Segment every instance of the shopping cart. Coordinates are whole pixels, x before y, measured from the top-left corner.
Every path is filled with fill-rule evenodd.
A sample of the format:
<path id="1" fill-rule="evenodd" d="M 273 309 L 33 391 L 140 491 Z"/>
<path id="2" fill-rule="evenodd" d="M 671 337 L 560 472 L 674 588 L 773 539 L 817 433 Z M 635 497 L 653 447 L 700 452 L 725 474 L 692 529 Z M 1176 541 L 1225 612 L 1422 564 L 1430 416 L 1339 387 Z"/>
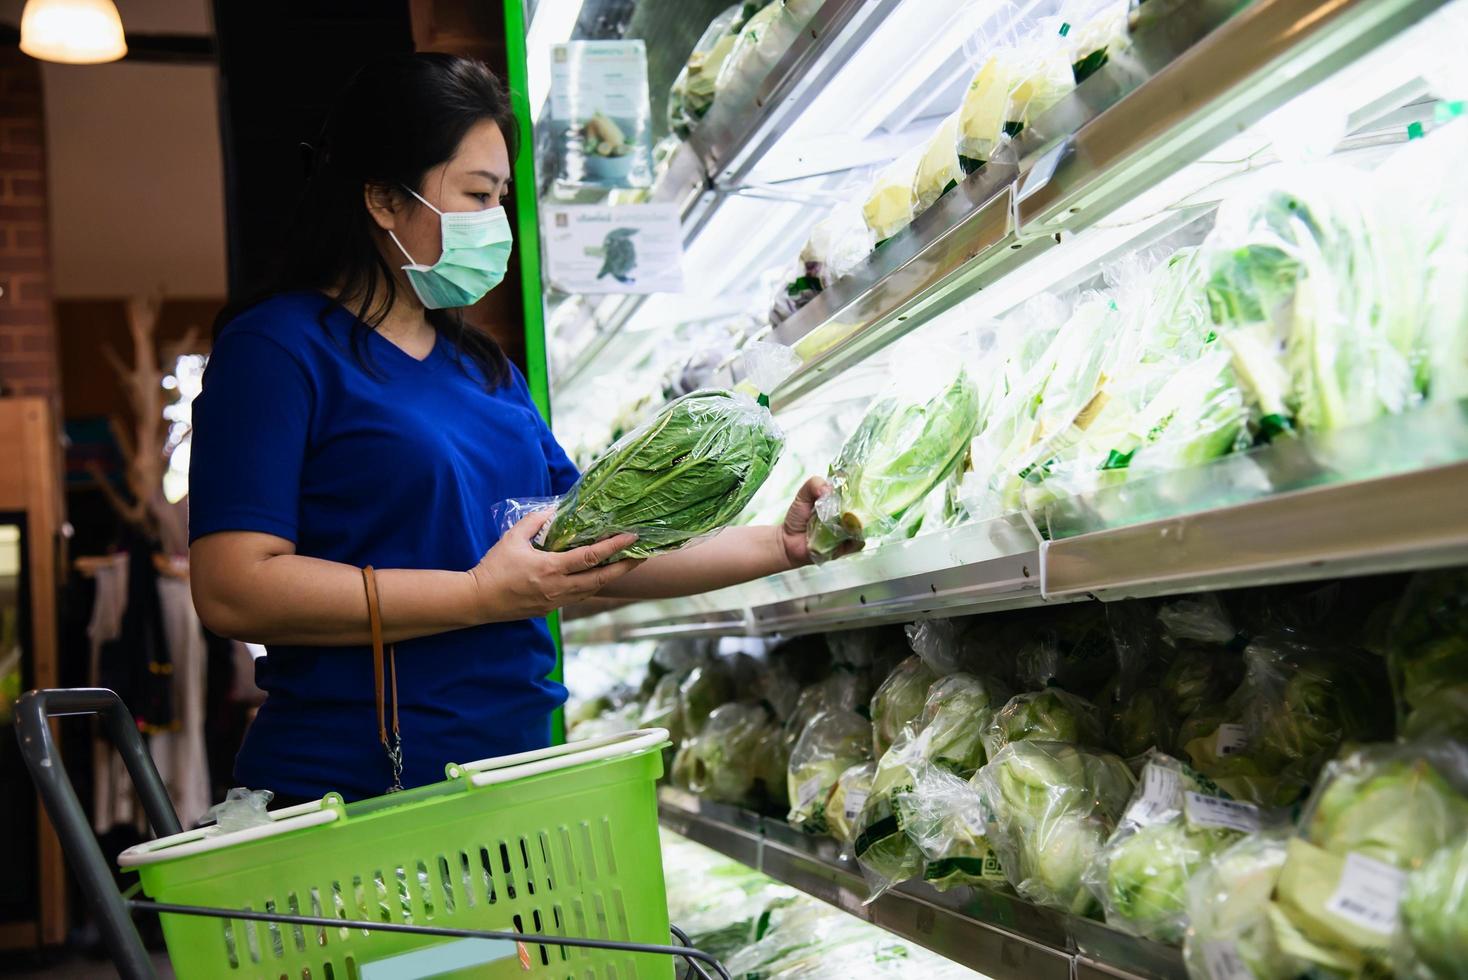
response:
<path id="1" fill-rule="evenodd" d="M 184 831 L 129 711 L 116 694 L 103 688 L 30 691 L 16 703 L 17 731 L 27 765 L 123 980 L 155 980 L 153 966 L 130 917 L 134 909 L 159 912 L 170 960 L 180 980 L 384 980 L 421 977 L 548 978 L 668 978 L 681 958 L 686 979 L 730 976 L 712 956 L 689 947 L 687 937 L 669 924 L 657 829 L 655 786 L 668 733 L 655 729 L 449 767 L 444 782 L 347 805 L 333 793 L 320 801 L 271 812 L 272 823 L 228 833 L 216 827 Z M 49 718 L 95 713 L 124 760 L 157 838 L 123 852 L 117 863 L 140 879 L 122 894 L 81 808 L 53 740 Z"/>

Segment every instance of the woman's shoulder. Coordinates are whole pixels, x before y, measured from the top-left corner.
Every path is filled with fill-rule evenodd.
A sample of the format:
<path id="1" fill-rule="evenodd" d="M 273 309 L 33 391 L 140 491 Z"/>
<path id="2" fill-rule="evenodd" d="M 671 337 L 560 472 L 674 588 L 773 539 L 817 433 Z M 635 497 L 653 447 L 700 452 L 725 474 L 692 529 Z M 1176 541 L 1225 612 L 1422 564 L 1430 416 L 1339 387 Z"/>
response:
<path id="1" fill-rule="evenodd" d="M 224 324 L 219 333 L 219 343 L 233 337 L 253 336 L 266 339 L 297 357 L 311 357 L 320 346 L 330 328 L 330 322 L 339 311 L 338 307 L 322 294 L 308 290 L 273 295 L 250 305 L 237 313 Z"/>

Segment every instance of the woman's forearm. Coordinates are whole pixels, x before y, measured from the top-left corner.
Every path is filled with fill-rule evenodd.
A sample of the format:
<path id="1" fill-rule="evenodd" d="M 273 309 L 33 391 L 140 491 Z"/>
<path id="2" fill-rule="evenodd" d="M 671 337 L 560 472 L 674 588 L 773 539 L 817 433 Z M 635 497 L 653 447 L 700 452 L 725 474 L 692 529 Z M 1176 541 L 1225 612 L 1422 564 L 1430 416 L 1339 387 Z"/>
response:
<path id="1" fill-rule="evenodd" d="M 620 599 L 655 599 L 692 595 L 733 585 L 788 570 L 794 566 L 775 526 L 744 526 L 725 529 L 709 540 L 649 559 L 599 593 L 600 597 Z"/>
<path id="2" fill-rule="evenodd" d="M 361 569 L 350 565 L 286 553 L 232 554 L 227 561 L 212 552 L 232 547 L 231 542 L 202 539 L 195 544 L 192 565 L 195 603 L 205 624 L 218 633 L 249 642 L 295 645 L 360 645 L 370 642 L 366 593 Z M 393 642 L 471 626 L 480 621 L 473 578 L 468 572 L 396 569 L 382 569 L 376 573 L 385 642 Z"/>

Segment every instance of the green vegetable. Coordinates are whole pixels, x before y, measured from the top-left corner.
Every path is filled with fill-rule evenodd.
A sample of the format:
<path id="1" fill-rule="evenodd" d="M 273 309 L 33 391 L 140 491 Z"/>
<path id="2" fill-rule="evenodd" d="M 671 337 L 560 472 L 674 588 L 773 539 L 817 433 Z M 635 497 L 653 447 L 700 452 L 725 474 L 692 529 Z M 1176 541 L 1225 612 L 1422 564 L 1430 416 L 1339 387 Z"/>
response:
<path id="1" fill-rule="evenodd" d="M 819 713 L 806 727 L 790 752 L 787 783 L 788 797 L 792 805 L 787 818 L 790 825 L 811 834 L 825 834 L 830 830 L 829 803 L 841 774 L 853 766 L 869 760 L 871 756 L 871 727 L 865 719 L 849 710 Z"/>
<path id="2" fill-rule="evenodd" d="M 870 713 L 872 721 L 872 743 L 875 752 L 879 757 L 895 744 L 899 736 L 908 725 L 919 720 L 923 712 L 928 689 L 937 678 L 920 657 L 914 655 L 901 662 L 882 683 L 872 697 L 870 704 Z"/>
<path id="3" fill-rule="evenodd" d="M 722 662 L 717 661 L 694 668 L 683 681 L 679 689 L 680 713 L 685 735 L 695 735 L 701 732 L 710 715 L 717 707 L 730 701 L 733 696 L 733 682 L 727 667 Z"/>
<path id="4" fill-rule="evenodd" d="M 674 760 L 674 780 L 686 790 L 717 801 L 733 804 L 750 802 L 761 774 L 759 749 L 771 728 L 771 717 L 762 706 L 730 702 L 717 708 L 710 715 L 702 731 L 683 744 Z"/>
<path id="5" fill-rule="evenodd" d="M 851 843 L 856 833 L 855 826 L 872 786 L 876 771 L 876 763 L 866 762 L 851 767 L 842 773 L 828 802 L 826 812 L 829 836 L 844 845 Z"/>
<path id="6" fill-rule="evenodd" d="M 624 531 L 636 532 L 639 540 L 615 556 L 641 558 L 671 550 L 730 523 L 764 482 L 783 448 L 783 438 L 767 410 L 727 391 L 697 391 L 669 403 L 651 421 L 621 439 L 587 469 L 558 507 L 545 537 L 544 548 L 560 552 L 592 543 Z"/>
<path id="7" fill-rule="evenodd" d="M 830 465 L 829 472 L 833 492 L 818 504 L 817 519 L 810 524 L 809 541 L 813 554 L 830 557 L 844 541 L 862 541 L 889 533 L 962 463 L 979 418 L 979 391 L 966 372 L 960 369 L 948 384 L 932 396 L 905 393 L 883 397 L 873 404 Z"/>
<path id="8" fill-rule="evenodd" d="M 1016 695 L 999 710 L 985 728 L 983 738 L 986 751 L 990 760 L 1008 744 L 1026 740 L 1068 743 L 1099 747 L 1103 740 L 1100 717 L 1097 707 L 1084 699 L 1057 688 L 1050 688 L 1043 691 Z"/>
<path id="9" fill-rule="evenodd" d="M 1457 569 L 1422 573 L 1413 578 L 1393 615 L 1387 659 L 1397 697 L 1399 724 L 1426 735 L 1428 728 L 1441 728 L 1445 723 L 1450 734 L 1454 719 L 1442 717 L 1444 707 L 1464 697 L 1444 692 L 1468 689 L 1468 570 Z M 1413 721 L 1415 714 L 1432 705 L 1439 721 L 1428 718 Z"/>
<path id="10" fill-rule="evenodd" d="M 1109 746 L 1125 758 L 1141 756 L 1150 749 L 1169 750 L 1173 741 L 1172 705 L 1164 691 L 1158 688 L 1143 688 L 1120 700 L 1112 714 L 1107 739 Z"/>
<path id="11" fill-rule="evenodd" d="M 1399 908 L 1401 924 L 1395 955 L 1397 977 L 1427 980 L 1465 980 L 1468 976 L 1468 834 L 1439 850 L 1407 878 Z"/>
<path id="12" fill-rule="evenodd" d="M 966 779 L 983 764 L 986 758 L 981 734 L 1006 693 L 1003 684 L 996 679 L 975 677 L 967 674 L 954 674 L 936 681 L 929 689 L 921 720 L 922 754 L 927 761 Z"/>
<path id="13" fill-rule="evenodd" d="M 1083 887 L 1083 877 L 1104 846 L 1130 798 L 1135 782 L 1125 763 L 1116 756 L 1057 742 L 1019 741 L 1005 746 L 975 776 L 973 782 L 992 817 L 988 837 L 1012 886 L 1029 901 L 1084 915 L 1096 909 L 1095 898 Z"/>
<path id="14" fill-rule="evenodd" d="M 1217 958 L 1222 951 L 1237 961 L 1257 980 L 1291 980 L 1305 973 L 1308 965 L 1285 953 L 1279 945 L 1269 901 L 1286 858 L 1287 833 L 1282 829 L 1245 837 L 1212 856 L 1187 885 L 1187 911 L 1190 924 L 1184 946 L 1184 957 L 1190 977 L 1209 978 L 1213 975 L 1208 966 L 1210 956 Z"/>
<path id="15" fill-rule="evenodd" d="M 924 765 L 915 732 L 910 728 L 902 731 L 895 742 L 879 759 L 869 795 L 856 824 L 852 850 L 874 897 L 893 885 L 917 876 L 923 869 L 923 855 L 905 829 L 912 812 L 909 800 Z"/>

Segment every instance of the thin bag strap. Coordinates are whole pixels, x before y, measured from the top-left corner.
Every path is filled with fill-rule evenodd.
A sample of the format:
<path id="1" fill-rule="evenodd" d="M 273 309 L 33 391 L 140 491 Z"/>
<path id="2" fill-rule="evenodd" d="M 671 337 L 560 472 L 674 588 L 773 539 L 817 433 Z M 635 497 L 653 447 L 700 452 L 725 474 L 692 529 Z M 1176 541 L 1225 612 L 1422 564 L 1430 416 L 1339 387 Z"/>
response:
<path id="1" fill-rule="evenodd" d="M 387 646 L 385 658 L 379 593 L 375 571 L 370 565 L 362 569 L 367 602 L 373 659 L 373 672 L 379 737 L 392 765 L 393 781 L 388 792 L 400 791 L 402 766 L 395 656 L 395 648 Z M 390 738 L 386 722 L 386 689 L 390 684 L 392 701 L 392 729 Z"/>

